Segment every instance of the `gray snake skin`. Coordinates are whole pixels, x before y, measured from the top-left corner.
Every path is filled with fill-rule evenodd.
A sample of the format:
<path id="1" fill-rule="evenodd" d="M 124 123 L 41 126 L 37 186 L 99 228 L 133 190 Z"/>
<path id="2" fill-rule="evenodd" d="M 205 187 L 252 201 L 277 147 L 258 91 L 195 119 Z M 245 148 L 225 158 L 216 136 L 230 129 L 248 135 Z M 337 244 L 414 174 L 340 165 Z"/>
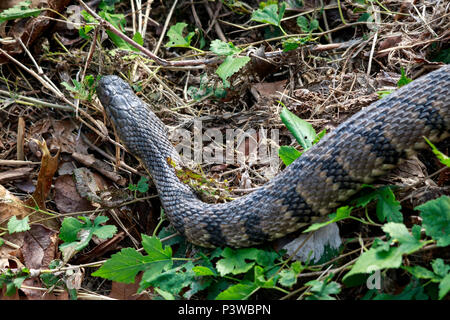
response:
<path id="1" fill-rule="evenodd" d="M 450 65 L 446 65 L 412 82 L 357 113 L 335 129 L 269 182 L 252 193 L 227 203 L 208 204 L 199 200 L 191 188 L 180 181 L 168 159 L 178 163 L 181 159 L 167 137 L 167 130 L 164 125 L 143 101 L 138 98 L 128 84 L 116 76 L 104 76 L 99 82 L 97 94 L 127 150 L 140 159 L 149 171 L 157 188 L 165 213 L 174 227 L 192 243 L 207 247 L 224 246 L 241 247 L 252 246 L 281 237 L 323 217 L 361 189 L 362 185 L 370 183 L 395 167 L 417 149 L 425 147 L 424 136 L 435 142 L 448 137 L 450 129 Z"/>

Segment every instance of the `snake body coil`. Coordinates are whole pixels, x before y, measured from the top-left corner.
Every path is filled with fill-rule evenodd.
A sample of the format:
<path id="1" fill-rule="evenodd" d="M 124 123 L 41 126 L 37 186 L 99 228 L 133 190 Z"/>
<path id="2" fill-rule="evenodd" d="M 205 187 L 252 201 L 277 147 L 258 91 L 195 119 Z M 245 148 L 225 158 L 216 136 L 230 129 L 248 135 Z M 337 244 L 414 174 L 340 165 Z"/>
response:
<path id="1" fill-rule="evenodd" d="M 400 162 L 425 145 L 423 135 L 433 141 L 438 141 L 450 135 L 450 64 L 435 71 L 414 81 L 357 113 L 331 132 L 273 179 L 258 190 L 228 203 L 208 204 L 197 199 L 192 189 L 178 180 L 174 169 L 166 160 L 181 161 L 179 156 L 167 137 L 167 129 L 146 104 L 136 96 L 129 85 L 116 76 L 106 76 L 101 79 L 97 90 L 98 96 L 115 126 L 119 136 L 128 150 L 142 160 L 151 174 L 159 193 L 166 215 L 177 230 L 195 244 L 208 247 L 228 245 L 235 247 L 251 246 L 281 237 L 317 220 L 334 209 L 358 191 L 362 185 L 373 182 L 376 178 L 385 174 Z"/>

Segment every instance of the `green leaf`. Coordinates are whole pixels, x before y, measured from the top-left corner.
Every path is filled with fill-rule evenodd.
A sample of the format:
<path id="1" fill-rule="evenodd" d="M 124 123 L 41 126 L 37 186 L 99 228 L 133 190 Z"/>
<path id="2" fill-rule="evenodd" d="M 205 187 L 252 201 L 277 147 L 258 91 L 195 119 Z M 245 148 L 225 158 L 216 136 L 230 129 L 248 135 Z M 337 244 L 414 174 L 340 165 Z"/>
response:
<path id="1" fill-rule="evenodd" d="M 439 285 L 439 299 L 441 300 L 449 293 L 450 289 L 450 273 L 443 278 Z"/>
<path id="2" fill-rule="evenodd" d="M 400 245 L 399 246 L 400 251 L 405 254 L 409 254 L 414 252 L 423 247 L 426 244 L 415 238 L 408 230 L 405 225 L 401 223 L 390 222 L 383 225 L 382 229 L 391 236 L 391 241 L 398 241 Z"/>
<path id="3" fill-rule="evenodd" d="M 235 47 L 231 42 L 226 43 L 218 39 L 216 39 L 211 42 L 210 49 L 212 52 L 220 56 L 229 56 L 231 55 L 240 53 L 241 51 L 240 49 Z"/>
<path id="4" fill-rule="evenodd" d="M 61 250 L 72 247 L 78 252 L 87 246 L 93 235 L 95 235 L 102 239 L 107 239 L 112 237 L 117 231 L 117 227 L 111 225 L 101 226 L 100 224 L 104 223 L 110 219 L 104 216 L 97 216 L 93 223 L 86 217 L 79 216 L 79 220 L 72 217 L 68 217 L 63 220 L 60 231 L 59 237 L 64 243 L 60 247 Z"/>
<path id="5" fill-rule="evenodd" d="M 306 300 L 337 300 L 333 297 L 329 295 L 333 294 L 337 294 L 341 291 L 340 286 L 337 282 L 332 281 L 328 282 L 331 277 L 326 278 L 328 279 L 322 280 L 313 280 L 306 283 L 307 286 L 311 286 L 310 290 L 314 295 L 306 297 Z"/>
<path id="6" fill-rule="evenodd" d="M 120 252 L 113 254 L 109 260 L 108 260 L 96 271 L 92 275 L 115 281 L 126 283 L 134 283 L 134 280 L 138 272 L 143 271 L 151 265 L 157 263 L 150 258 L 143 255 L 132 248 L 123 248 Z"/>
<path id="7" fill-rule="evenodd" d="M 255 283 L 247 282 L 248 281 L 244 281 L 235 285 L 231 286 L 219 294 L 215 299 L 216 300 L 243 300 L 248 299 L 248 298 L 258 287 Z"/>
<path id="8" fill-rule="evenodd" d="M 191 46 L 191 42 L 192 38 L 195 34 L 195 32 L 190 32 L 185 38 L 183 35 L 183 31 L 187 25 L 187 24 L 183 22 L 179 22 L 173 26 L 172 25 L 167 33 L 168 38 L 169 36 L 169 40 L 168 43 L 164 46 L 169 47 L 183 47 L 187 48 Z"/>
<path id="9" fill-rule="evenodd" d="M 450 197 L 446 196 L 443 196 L 437 199 L 429 201 L 415 208 L 415 209 L 421 211 L 420 216 L 423 220 L 422 225 L 425 229 L 426 234 L 432 238 L 437 241 L 437 246 L 444 247 L 450 245 Z"/>
<path id="10" fill-rule="evenodd" d="M 157 287 L 163 290 L 172 294 L 178 294 L 182 289 L 187 287 L 191 285 L 194 280 L 195 274 L 192 270 L 193 265 L 191 261 L 179 268 L 175 269 L 170 269 L 166 271 L 159 274 L 153 275 L 149 275 L 149 271 L 144 275 L 140 284 L 139 292 L 146 288 L 151 287 Z M 186 269 L 183 273 L 182 269 Z"/>
<path id="11" fill-rule="evenodd" d="M 426 242 L 422 242 L 413 235 L 409 233 L 405 225 L 401 223 L 390 222 L 383 225 L 382 229 L 391 236 L 390 243 L 379 240 L 367 251 L 360 255 L 360 256 L 350 271 L 343 278 L 344 283 L 357 274 L 366 274 L 378 270 L 390 268 L 398 268 L 401 266 L 403 254 L 410 254 L 418 250 L 424 246 Z M 400 244 L 396 247 L 390 245 L 396 243 Z"/>
<path id="12" fill-rule="evenodd" d="M 330 220 L 320 223 L 315 223 L 309 226 L 303 233 L 306 233 L 317 230 L 325 226 L 330 224 L 347 218 L 351 216 L 351 212 L 353 208 L 348 206 L 344 206 L 337 209 L 336 213 L 333 213 L 328 216 Z"/>
<path id="13" fill-rule="evenodd" d="M 400 210 L 401 208 L 400 202 L 395 199 L 395 195 L 389 187 L 384 187 L 377 190 L 377 196 L 378 200 L 376 210 L 377 216 L 380 221 L 383 222 L 386 220 L 389 222 L 403 222 L 403 216 Z"/>
<path id="14" fill-rule="evenodd" d="M 318 20 L 314 19 L 310 21 L 304 16 L 299 16 L 297 19 L 297 25 L 301 28 L 303 32 L 308 33 L 309 33 L 319 28 L 319 24 Z"/>
<path id="15" fill-rule="evenodd" d="M 245 65 L 250 61 L 250 57 L 239 57 L 227 56 L 223 63 L 219 66 L 215 73 L 221 78 L 224 84 L 224 87 L 228 88 L 230 85 L 229 81 L 227 81 L 228 78 L 237 72 Z"/>
<path id="16" fill-rule="evenodd" d="M 279 273 L 280 277 L 278 281 L 283 286 L 288 287 L 288 288 L 293 286 L 297 281 L 297 276 L 296 272 L 292 269 L 284 269 Z"/>
<path id="17" fill-rule="evenodd" d="M 262 267 L 258 266 L 255 266 L 254 271 L 254 280 L 255 284 L 259 287 L 266 288 L 273 288 L 274 286 L 274 279 L 271 279 L 273 278 L 267 280 L 265 276 L 265 271 Z"/>
<path id="18" fill-rule="evenodd" d="M 432 151 L 437 157 L 440 161 L 440 162 L 448 167 L 450 167 L 450 157 L 447 156 L 441 152 L 425 137 L 424 138 L 429 145 L 431 146 L 432 150 Z"/>
<path id="19" fill-rule="evenodd" d="M 299 144 L 306 150 L 312 146 L 314 141 L 317 137 L 317 135 L 311 124 L 306 121 L 301 119 L 291 112 L 284 106 L 280 116 L 282 121 L 293 135 Z"/>
<path id="20" fill-rule="evenodd" d="M 282 3 L 280 6 L 280 11 L 278 14 L 278 6 L 277 4 L 273 4 L 263 7 L 265 8 L 255 10 L 252 14 L 251 20 L 263 23 L 267 23 L 275 26 L 280 27 L 281 20 L 283 17 L 286 8 L 286 4 Z"/>
<path id="21" fill-rule="evenodd" d="M 29 8 L 31 4 L 31 0 L 26 0 L 28 1 L 23 1 L 17 4 L 11 8 L 7 9 L 0 13 L 0 24 L 6 21 L 11 20 L 33 16 L 35 17 L 39 15 L 42 10 L 41 9 Z"/>
<path id="22" fill-rule="evenodd" d="M 376 212 L 378 218 L 382 223 L 386 220 L 389 222 L 403 222 L 403 216 L 400 210 L 401 206 L 399 202 L 395 198 L 395 196 L 390 187 L 386 186 L 375 190 L 358 198 L 356 202 L 356 207 L 364 207 L 368 205 L 372 200 L 377 200 Z"/>
<path id="23" fill-rule="evenodd" d="M 154 288 L 156 292 L 160 295 L 166 300 L 175 300 L 175 297 L 170 293 L 159 288 L 156 287 Z"/>
<path id="24" fill-rule="evenodd" d="M 196 266 L 192 268 L 192 270 L 195 274 L 197 276 L 214 276 L 216 275 L 214 271 L 213 272 L 210 268 L 203 266 Z"/>
<path id="25" fill-rule="evenodd" d="M 21 232 L 25 231 L 30 230 L 30 228 L 28 216 L 23 219 L 17 219 L 17 217 L 16 216 L 12 216 L 9 220 L 7 224 L 7 228 L 10 235 L 11 234 L 17 232 Z"/>
<path id="26" fill-rule="evenodd" d="M 222 255 L 224 258 L 217 261 L 216 266 L 217 271 L 223 276 L 231 273 L 235 275 L 237 274 L 244 273 L 251 269 L 255 263 L 253 262 L 246 262 L 246 260 L 252 260 L 254 261 L 257 257 L 259 249 L 253 248 L 246 248 L 234 250 L 228 247 L 223 250 Z"/>
<path id="27" fill-rule="evenodd" d="M 293 162 L 302 154 L 301 152 L 290 146 L 280 146 L 279 151 L 278 149 L 278 154 L 281 159 L 286 166 L 290 165 Z"/>
<path id="28" fill-rule="evenodd" d="M 401 87 L 411 82 L 413 80 L 407 77 L 405 72 L 403 68 L 401 68 L 401 76 L 397 83 L 397 86 L 400 87 Z"/>

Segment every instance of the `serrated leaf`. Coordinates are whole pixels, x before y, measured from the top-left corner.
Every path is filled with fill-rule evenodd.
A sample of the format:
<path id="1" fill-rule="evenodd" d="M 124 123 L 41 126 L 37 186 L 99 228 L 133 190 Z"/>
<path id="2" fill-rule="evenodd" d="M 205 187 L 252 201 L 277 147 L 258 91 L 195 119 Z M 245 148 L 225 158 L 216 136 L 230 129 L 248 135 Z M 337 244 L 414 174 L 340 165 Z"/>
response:
<path id="1" fill-rule="evenodd" d="M 248 298 L 252 293 L 252 292 L 258 288 L 258 286 L 254 283 L 244 281 L 238 284 L 234 285 L 233 285 L 228 288 L 220 293 L 215 299 L 216 300 L 244 300 Z"/>
<path id="2" fill-rule="evenodd" d="M 227 79 L 237 72 L 250 61 L 250 57 L 239 57 L 227 56 L 223 63 L 219 66 L 215 73 L 221 78 L 224 84 L 224 87 L 228 88 L 230 85 L 229 81 Z"/>
<path id="3" fill-rule="evenodd" d="M 120 252 L 113 254 L 109 260 L 108 260 L 96 271 L 92 275 L 123 283 L 133 283 L 138 272 L 143 271 L 158 263 L 161 270 L 173 262 L 170 260 L 155 260 L 150 257 L 143 255 L 132 248 L 123 248 Z"/>
<path id="4" fill-rule="evenodd" d="M 30 230 L 29 220 L 28 216 L 23 219 L 17 219 L 17 217 L 16 216 L 12 216 L 9 220 L 7 224 L 8 233 L 10 234 L 18 232 L 22 232 L 25 231 Z"/>
<path id="5" fill-rule="evenodd" d="M 2 23 L 9 20 L 13 20 L 33 16 L 35 17 L 39 15 L 42 10 L 41 9 L 33 8 L 29 8 L 31 4 L 31 1 L 27 0 L 29 1 L 23 1 L 17 4 L 10 8 L 5 10 L 0 13 L 0 23 Z"/>
<path id="6" fill-rule="evenodd" d="M 409 254 L 416 251 L 426 244 L 415 238 L 408 230 L 404 224 L 391 222 L 383 225 L 382 229 L 391 236 L 392 241 L 398 241 L 400 245 L 399 246 L 400 251 L 405 254 Z"/>
<path id="7" fill-rule="evenodd" d="M 238 48 L 237 48 L 230 42 L 227 43 L 218 39 L 216 39 L 211 42 L 210 49 L 212 52 L 218 55 L 227 56 L 235 54 L 237 54 L 242 51 Z"/>
<path id="8" fill-rule="evenodd" d="M 420 216 L 423 220 L 422 225 L 425 229 L 425 233 L 432 238 L 437 241 L 437 246 L 444 247 L 450 245 L 450 197 L 446 196 L 443 196 L 437 199 L 429 201 L 415 208 L 415 209 L 421 211 Z"/>
<path id="9" fill-rule="evenodd" d="M 317 138 L 317 134 L 311 124 L 306 121 L 301 119 L 287 109 L 287 108 L 283 107 L 283 109 L 280 115 L 282 121 L 293 135 L 299 144 L 306 150 L 313 145 L 313 141 Z"/>
<path id="10" fill-rule="evenodd" d="M 286 166 L 290 165 L 293 162 L 302 154 L 301 152 L 290 146 L 280 146 L 279 151 L 278 149 L 278 154 L 280 158 Z"/>

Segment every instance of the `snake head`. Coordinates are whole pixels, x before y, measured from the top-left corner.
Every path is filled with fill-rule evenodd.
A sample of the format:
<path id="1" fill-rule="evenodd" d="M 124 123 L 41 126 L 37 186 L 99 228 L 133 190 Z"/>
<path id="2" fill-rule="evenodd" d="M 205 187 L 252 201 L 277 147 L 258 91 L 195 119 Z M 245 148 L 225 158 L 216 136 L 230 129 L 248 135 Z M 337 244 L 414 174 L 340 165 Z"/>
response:
<path id="1" fill-rule="evenodd" d="M 97 87 L 97 95 L 103 106 L 107 114 L 115 126 L 118 132 L 121 133 L 128 132 L 128 135 L 119 134 L 123 140 L 130 136 L 129 132 L 135 125 L 132 120 L 147 112 L 142 108 L 143 104 L 133 91 L 129 84 L 117 76 L 113 75 L 101 77 Z"/>

